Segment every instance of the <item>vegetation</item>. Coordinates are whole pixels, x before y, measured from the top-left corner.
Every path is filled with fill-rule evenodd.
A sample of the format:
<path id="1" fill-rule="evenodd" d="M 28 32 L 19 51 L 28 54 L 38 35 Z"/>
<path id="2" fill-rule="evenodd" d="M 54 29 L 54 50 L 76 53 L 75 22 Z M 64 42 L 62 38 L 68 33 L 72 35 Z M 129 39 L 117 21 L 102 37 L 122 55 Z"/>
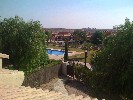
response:
<path id="1" fill-rule="evenodd" d="M 118 27 L 117 33 L 112 36 L 111 36 L 104 40 L 103 49 L 97 53 L 96 54 L 91 61 L 93 66 L 93 72 L 92 70 L 93 76 L 91 81 L 90 81 L 92 89 L 98 94 L 98 93 L 102 93 L 104 95 L 108 95 L 109 97 L 113 96 L 115 100 L 120 100 L 124 99 L 125 100 L 127 99 L 132 100 L 133 98 L 133 58 L 133 48 L 132 50 L 133 44 L 133 23 L 128 21 L 129 22 L 125 22 L 125 24 Z"/>
<path id="2" fill-rule="evenodd" d="M 95 32 L 92 37 L 92 42 L 93 44 L 84 42 L 84 44 L 81 42 L 86 41 L 85 32 L 79 31 L 75 31 L 75 33 L 74 34 L 77 42 L 76 43 L 80 42 L 82 44 L 83 44 L 82 49 L 86 49 L 86 46 L 89 50 L 89 53 L 87 58 L 87 62 L 91 62 L 92 67 L 92 71 L 88 69 L 82 65 L 78 65 L 78 64 L 74 66 L 74 73 L 76 78 L 84 83 L 86 83 L 93 92 L 99 99 L 108 97 L 114 100 L 125 100 L 127 99 L 132 100 L 133 98 L 133 63 L 133 48 L 132 50 L 133 44 L 133 22 L 127 21 L 126 21 L 124 25 L 120 25 L 117 29 L 117 33 L 105 38 L 105 40 L 103 40 L 103 36 L 101 32 Z M 46 49 L 45 40 L 48 42 L 50 38 L 50 33 L 48 32 L 44 32 L 42 27 L 39 21 L 32 21 L 26 22 L 21 18 L 17 16 L 14 17 L 16 18 L 12 18 L 0 20 L 0 49 L 2 53 L 5 53 L 10 55 L 10 59 L 11 69 L 15 69 L 22 70 L 26 72 L 32 72 L 39 69 L 61 63 L 61 61 L 56 61 L 50 60 L 49 61 L 48 56 L 46 53 Z M 101 49 L 96 51 L 90 49 L 94 45 L 92 44 L 97 45 L 101 44 L 103 45 Z M 69 58 L 84 58 L 84 53 L 81 54 L 73 56 Z M 84 52 L 85 51 L 78 48 L 69 48 L 70 51 L 80 51 Z M 66 40 L 65 49 L 66 53 L 64 54 L 68 54 L 68 45 Z M 64 59 L 68 59 L 68 55 L 65 55 Z M 65 47 L 61 47 L 62 50 Z M 55 46 L 51 48 L 56 48 Z M 85 59 L 81 60 L 83 62 L 84 60 Z"/>
<path id="3" fill-rule="evenodd" d="M 93 34 L 91 38 L 91 42 L 96 45 L 102 44 L 103 38 L 103 33 L 99 31 L 97 31 L 94 33 Z"/>
<path id="4" fill-rule="evenodd" d="M 86 50 L 92 50 L 94 46 L 94 44 L 86 42 L 84 42 L 81 47 L 81 49 Z"/>
<path id="5" fill-rule="evenodd" d="M 50 41 L 51 44 L 51 41 L 52 33 L 48 31 L 45 31 L 46 38 L 47 44 L 48 45 L 50 44 L 48 42 Z"/>
<path id="6" fill-rule="evenodd" d="M 85 53 L 83 52 L 84 53 L 73 55 L 74 56 L 69 56 L 70 59 L 77 58 L 78 59 L 79 57 L 79 61 L 84 62 L 85 58 L 84 60 L 85 56 Z M 91 59 L 91 57 L 98 51 L 94 50 L 96 51 L 92 50 L 88 50 L 88 56 L 86 60 L 87 63 L 90 63 Z M 83 59 L 80 59 L 81 58 Z"/>
<path id="7" fill-rule="evenodd" d="M 52 60 L 48 60 L 47 65 L 43 66 L 39 66 L 33 69 L 22 69 L 23 72 L 24 70 L 25 75 L 31 73 L 32 73 L 36 71 L 50 67 L 63 63 L 62 62 L 61 60 L 54 60 L 50 59 Z M 8 69 L 13 70 L 15 70 L 14 66 L 10 65 L 8 65 Z"/>
<path id="8" fill-rule="evenodd" d="M 90 91 L 93 95 L 91 96 L 94 96 L 100 99 L 104 98 L 108 100 L 132 100 L 133 98 L 133 76 L 133 48 L 132 50 L 133 44 L 133 22 L 127 21 L 126 21 L 124 25 L 120 25 L 120 26 L 116 28 L 118 29 L 116 34 L 111 35 L 104 40 L 103 43 L 103 47 L 102 49 L 98 51 L 93 53 L 93 57 L 91 59 L 92 71 L 88 69 L 82 65 L 76 64 L 74 67 L 74 72 L 76 79 L 84 83 L 88 86 Z"/>
<path id="9" fill-rule="evenodd" d="M 75 47 L 77 47 L 81 44 L 83 44 L 86 40 L 87 39 L 86 36 L 86 32 L 84 31 L 79 30 L 75 30 L 73 34 L 73 35 L 75 42 Z"/>
<path id="10" fill-rule="evenodd" d="M 76 48 L 72 47 L 74 48 L 70 47 L 67 49 L 70 51 L 83 52 L 85 51 L 79 48 Z M 54 45 L 50 44 L 49 43 L 48 48 L 59 49 L 64 49 L 64 47 L 52 46 Z"/>
<path id="11" fill-rule="evenodd" d="M 48 62 L 48 56 L 46 53 L 45 40 L 45 36 L 44 31 L 39 21 L 34 21 L 32 20 L 28 22 L 26 22 L 21 18 L 17 16 L 14 17 L 16 18 L 9 18 L 1 19 L 0 22 L 0 49 L 2 52 L 10 55 L 10 60 L 9 58 L 10 64 L 12 64 L 14 68 L 14 69 L 21 70 L 29 70 L 36 69 L 36 67 L 41 66 L 45 66 Z"/>
<path id="12" fill-rule="evenodd" d="M 74 66 L 74 70 L 75 78 L 80 81 L 84 83 L 89 84 L 89 79 L 91 78 L 90 74 L 91 76 L 91 70 L 86 67 L 83 65 L 79 64 L 75 64 Z"/>
<path id="13" fill-rule="evenodd" d="M 65 39 L 65 52 L 64 57 L 64 61 L 67 61 L 68 59 L 68 41 L 69 40 Z"/>

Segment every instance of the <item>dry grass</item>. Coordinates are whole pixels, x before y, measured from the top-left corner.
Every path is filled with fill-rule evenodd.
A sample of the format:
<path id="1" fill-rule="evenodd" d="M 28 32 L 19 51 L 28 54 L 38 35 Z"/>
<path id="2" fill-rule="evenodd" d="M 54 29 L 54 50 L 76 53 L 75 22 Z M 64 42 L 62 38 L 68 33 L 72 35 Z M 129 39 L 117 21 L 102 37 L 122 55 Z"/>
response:
<path id="1" fill-rule="evenodd" d="M 89 52 L 88 50 L 88 56 L 86 60 L 87 63 L 90 63 L 91 58 L 92 54 L 93 54 L 97 51 L 90 50 Z M 79 54 L 77 54 L 69 57 L 70 59 L 75 58 L 85 58 L 85 54 L 83 53 Z M 79 61 L 83 62 L 86 61 L 84 60 L 86 59 L 83 59 Z"/>

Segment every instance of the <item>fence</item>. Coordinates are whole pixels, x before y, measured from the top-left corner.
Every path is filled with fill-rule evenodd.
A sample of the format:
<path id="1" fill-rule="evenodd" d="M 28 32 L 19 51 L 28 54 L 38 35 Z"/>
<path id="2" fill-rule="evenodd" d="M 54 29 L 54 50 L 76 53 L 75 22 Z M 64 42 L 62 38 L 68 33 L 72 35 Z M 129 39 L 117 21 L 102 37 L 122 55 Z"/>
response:
<path id="1" fill-rule="evenodd" d="M 49 82 L 50 80 L 59 76 L 62 75 L 62 64 L 57 64 L 59 65 L 55 65 L 51 67 L 43 68 L 42 69 L 29 74 L 25 75 L 24 81 L 22 85 L 26 86 L 37 87 L 41 85 L 42 84 Z"/>

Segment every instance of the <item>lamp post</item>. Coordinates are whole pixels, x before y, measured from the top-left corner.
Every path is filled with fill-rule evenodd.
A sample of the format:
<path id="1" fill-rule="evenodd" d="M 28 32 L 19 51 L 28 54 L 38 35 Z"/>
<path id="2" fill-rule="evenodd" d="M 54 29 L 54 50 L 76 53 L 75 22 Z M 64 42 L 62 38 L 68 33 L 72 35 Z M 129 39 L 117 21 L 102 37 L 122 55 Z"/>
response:
<path id="1" fill-rule="evenodd" d="M 87 50 L 85 50 L 85 68 L 86 66 L 86 62 L 87 54 Z"/>

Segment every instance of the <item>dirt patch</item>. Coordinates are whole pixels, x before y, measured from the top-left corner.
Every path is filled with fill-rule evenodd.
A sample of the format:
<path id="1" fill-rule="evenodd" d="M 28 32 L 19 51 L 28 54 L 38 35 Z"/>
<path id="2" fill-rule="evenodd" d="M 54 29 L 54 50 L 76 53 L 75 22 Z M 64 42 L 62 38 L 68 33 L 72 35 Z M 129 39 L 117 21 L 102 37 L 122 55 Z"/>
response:
<path id="1" fill-rule="evenodd" d="M 69 95 L 73 94 L 77 95 L 75 96 L 82 95 L 84 97 L 90 96 L 89 95 L 88 88 L 83 84 L 80 82 L 76 80 L 73 80 L 67 77 L 59 77 L 62 79 L 64 79 L 64 85 L 66 89 L 67 90 Z M 47 90 L 53 91 L 54 89 L 54 85 L 58 80 L 59 78 L 54 78 L 56 79 L 52 79 L 49 83 L 43 84 L 38 88 L 42 88 L 44 90 L 49 89 Z"/>
<path id="2" fill-rule="evenodd" d="M 82 95 L 84 97 L 89 96 L 88 88 L 83 84 L 80 82 L 76 80 L 72 80 L 70 79 L 65 83 L 65 87 L 67 90 L 69 95 L 73 94 L 77 95 L 75 96 Z"/>

